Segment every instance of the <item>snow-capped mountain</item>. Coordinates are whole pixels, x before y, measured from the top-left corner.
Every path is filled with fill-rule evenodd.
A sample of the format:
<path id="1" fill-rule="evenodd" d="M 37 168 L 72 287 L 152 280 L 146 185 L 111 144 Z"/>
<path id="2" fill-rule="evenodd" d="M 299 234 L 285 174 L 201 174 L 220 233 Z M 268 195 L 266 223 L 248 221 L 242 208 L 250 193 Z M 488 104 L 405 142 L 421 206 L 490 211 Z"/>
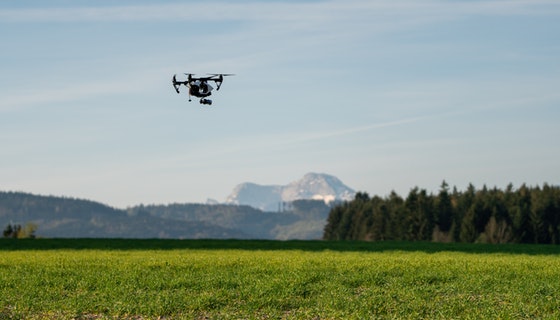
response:
<path id="1" fill-rule="evenodd" d="M 354 197 L 355 191 L 347 186 L 334 176 L 326 174 L 314 173 L 308 173 L 304 177 L 285 186 L 277 185 L 260 185 L 253 183 L 243 183 L 236 186 L 231 194 L 227 197 L 226 203 L 231 204 L 248 205 L 266 211 L 278 211 L 282 202 L 289 202 L 301 199 L 309 199 L 322 200 L 328 203 L 335 201 L 351 201 Z"/>

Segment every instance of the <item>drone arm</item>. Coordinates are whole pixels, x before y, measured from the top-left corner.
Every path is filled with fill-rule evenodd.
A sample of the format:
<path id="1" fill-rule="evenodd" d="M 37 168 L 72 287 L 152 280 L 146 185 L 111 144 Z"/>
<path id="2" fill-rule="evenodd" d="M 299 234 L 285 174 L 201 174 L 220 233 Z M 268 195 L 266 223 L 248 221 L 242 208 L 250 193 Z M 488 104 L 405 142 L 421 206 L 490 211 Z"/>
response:
<path id="1" fill-rule="evenodd" d="M 179 89 L 181 85 L 182 84 L 186 86 L 188 86 L 188 81 L 176 81 L 176 77 L 174 75 L 172 83 L 177 93 L 180 93 Z"/>

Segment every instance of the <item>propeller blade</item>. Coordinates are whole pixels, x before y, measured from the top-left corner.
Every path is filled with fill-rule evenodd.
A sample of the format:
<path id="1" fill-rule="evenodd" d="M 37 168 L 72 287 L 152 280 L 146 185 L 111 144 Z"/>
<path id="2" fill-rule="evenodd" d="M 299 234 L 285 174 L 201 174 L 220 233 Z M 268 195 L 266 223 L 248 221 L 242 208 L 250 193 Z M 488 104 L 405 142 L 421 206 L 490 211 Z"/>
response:
<path id="1" fill-rule="evenodd" d="M 173 77 L 172 82 L 173 86 L 178 94 L 180 93 L 179 90 L 180 82 L 179 84 L 176 80 L 176 73 Z"/>

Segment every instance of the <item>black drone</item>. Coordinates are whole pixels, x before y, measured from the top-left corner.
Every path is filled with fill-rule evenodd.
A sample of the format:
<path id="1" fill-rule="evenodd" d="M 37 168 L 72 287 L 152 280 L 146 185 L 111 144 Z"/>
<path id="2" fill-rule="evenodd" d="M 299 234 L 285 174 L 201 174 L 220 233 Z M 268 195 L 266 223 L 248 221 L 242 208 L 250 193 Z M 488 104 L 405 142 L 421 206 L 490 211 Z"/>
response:
<path id="1" fill-rule="evenodd" d="M 219 90 L 223 81 L 224 76 L 231 76 L 234 74 L 211 74 L 207 77 L 193 77 L 194 74 L 188 73 L 184 73 L 187 77 L 186 81 L 177 81 L 177 75 L 173 75 L 172 83 L 177 93 L 180 93 L 179 89 L 181 85 L 185 85 L 188 89 L 189 101 L 192 101 L 190 96 L 194 96 L 200 98 L 200 104 L 207 105 L 212 105 L 212 100 L 206 98 L 212 94 L 213 87 L 207 82 L 212 81 L 216 84 L 216 90 Z"/>

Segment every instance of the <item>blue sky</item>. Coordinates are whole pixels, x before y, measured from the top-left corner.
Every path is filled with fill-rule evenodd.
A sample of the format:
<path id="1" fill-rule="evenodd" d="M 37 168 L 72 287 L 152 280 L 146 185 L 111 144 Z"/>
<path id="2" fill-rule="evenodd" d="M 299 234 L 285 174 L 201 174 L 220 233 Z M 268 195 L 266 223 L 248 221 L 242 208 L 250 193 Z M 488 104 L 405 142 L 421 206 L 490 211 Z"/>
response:
<path id="1" fill-rule="evenodd" d="M 238 183 L 249 181 L 261 184 L 286 184 L 314 171 L 335 175 L 353 189 L 383 196 L 394 190 L 404 196 L 415 186 L 437 192 L 443 179 L 462 190 L 471 182 L 477 187 L 488 186 L 560 184 L 560 2 L 549 0 L 447 1 L 344 0 L 325 1 L 3 1 L 0 6 L 0 190 L 86 198 L 122 208 L 142 203 L 205 202 L 209 197 L 222 202 Z M 203 107 L 195 100 L 189 104 L 187 94 L 177 95 L 170 83 L 173 73 L 236 73 L 224 82 L 211 107 Z"/>

